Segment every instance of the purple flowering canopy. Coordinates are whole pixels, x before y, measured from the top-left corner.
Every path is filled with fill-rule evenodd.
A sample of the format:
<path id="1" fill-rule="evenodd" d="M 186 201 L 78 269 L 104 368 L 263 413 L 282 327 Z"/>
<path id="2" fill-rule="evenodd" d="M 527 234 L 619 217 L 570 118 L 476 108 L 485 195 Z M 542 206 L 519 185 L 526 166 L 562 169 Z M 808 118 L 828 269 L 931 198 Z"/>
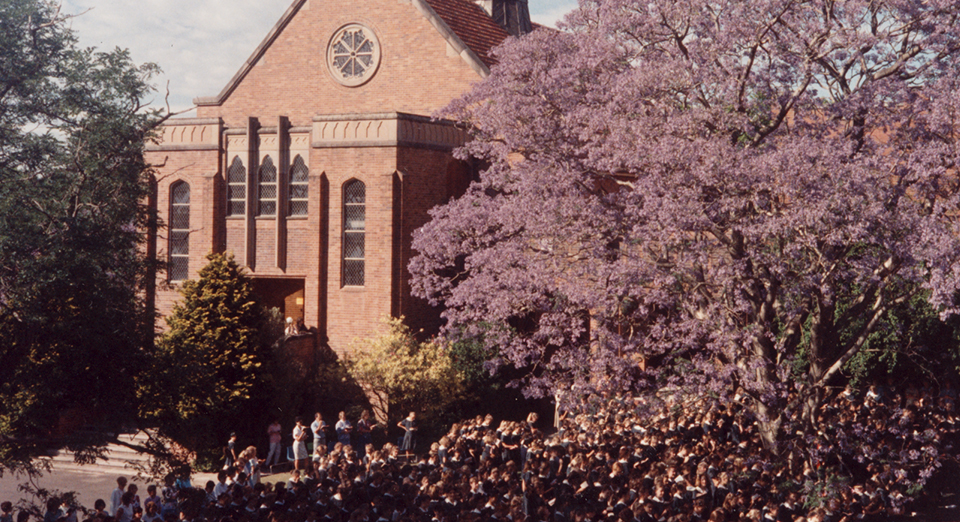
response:
<path id="1" fill-rule="evenodd" d="M 464 196 L 432 211 L 433 220 L 417 232 L 413 243 L 419 254 L 410 265 L 416 294 L 445 307 L 447 337 L 483 339 L 496 363 L 527 369 L 526 390 L 540 395 L 571 387 L 647 390 L 680 389 L 689 394 L 745 395 L 762 426 L 765 443 L 773 444 L 787 419 L 802 419 L 812 427 L 824 388 L 864 346 L 883 314 L 920 294 L 945 315 L 955 312 L 954 294 L 960 285 L 957 160 L 960 125 L 960 2 L 941 0 L 806 1 L 786 0 L 583 0 L 558 31 L 540 30 L 502 45 L 491 75 L 446 111 L 471 129 L 474 139 L 459 152 L 489 165 Z"/>

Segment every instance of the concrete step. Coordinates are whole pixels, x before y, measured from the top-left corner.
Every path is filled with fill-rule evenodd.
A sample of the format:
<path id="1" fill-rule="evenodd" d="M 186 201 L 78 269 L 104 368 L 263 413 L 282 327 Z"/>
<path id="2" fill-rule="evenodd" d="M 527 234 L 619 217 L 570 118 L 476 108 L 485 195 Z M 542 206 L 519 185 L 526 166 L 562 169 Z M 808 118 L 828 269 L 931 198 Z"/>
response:
<path id="1" fill-rule="evenodd" d="M 146 465 L 149 460 L 149 455 L 138 452 L 131 448 L 116 444 L 109 444 L 106 449 L 105 457 L 88 464 L 76 464 L 73 452 L 65 451 L 55 451 L 47 460 L 55 471 L 72 471 L 84 473 L 128 475 L 136 473 L 136 464 Z M 118 439 L 133 444 L 145 444 L 148 439 L 147 435 L 141 432 L 118 435 Z"/>

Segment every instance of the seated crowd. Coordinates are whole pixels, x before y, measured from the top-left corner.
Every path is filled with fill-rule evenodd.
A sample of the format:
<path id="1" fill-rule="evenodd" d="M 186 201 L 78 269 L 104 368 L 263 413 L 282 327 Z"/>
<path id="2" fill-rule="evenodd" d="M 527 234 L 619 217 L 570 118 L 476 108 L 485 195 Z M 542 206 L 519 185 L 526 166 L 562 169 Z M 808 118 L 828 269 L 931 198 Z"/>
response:
<path id="1" fill-rule="evenodd" d="M 560 418 L 559 429 L 549 434 L 539 430 L 535 413 L 522 422 L 503 421 L 495 425 L 490 415 L 458 423 L 419 457 L 404 459 L 395 445 L 387 444 L 378 450 L 368 445 L 362 459 L 351 446 L 338 443 L 329 454 L 316 453 L 307 469 L 295 470 L 289 480 L 269 483 L 247 475 L 242 460 L 204 488 L 175 489 L 169 483 L 155 502 L 145 503 L 147 515 L 135 513 L 135 522 L 165 520 L 236 522 L 347 522 L 542 521 L 705 522 L 818 521 L 843 522 L 902 514 L 907 478 L 901 470 L 871 466 L 853 472 L 852 480 L 840 483 L 829 501 L 816 506 L 807 499 L 824 493 L 804 491 L 803 485 L 822 471 L 808 459 L 779 458 L 780 467 L 769 464 L 756 426 L 738 403 L 724 405 L 697 400 L 669 405 L 652 414 L 641 408 L 640 399 L 591 397 Z M 908 388 L 902 397 L 892 389 L 871 388 L 861 400 L 850 388 L 840 393 L 823 408 L 819 422 L 836 430 L 853 421 L 875 422 L 882 444 L 898 445 L 897 433 L 936 430 L 944 446 L 956 437 L 955 391 L 947 385 L 936 398 L 931 390 Z M 880 423 L 896 422 L 904 430 L 884 430 Z M 94 518 L 113 519 L 102 513 Z M 255 459 L 255 449 L 245 455 Z"/>

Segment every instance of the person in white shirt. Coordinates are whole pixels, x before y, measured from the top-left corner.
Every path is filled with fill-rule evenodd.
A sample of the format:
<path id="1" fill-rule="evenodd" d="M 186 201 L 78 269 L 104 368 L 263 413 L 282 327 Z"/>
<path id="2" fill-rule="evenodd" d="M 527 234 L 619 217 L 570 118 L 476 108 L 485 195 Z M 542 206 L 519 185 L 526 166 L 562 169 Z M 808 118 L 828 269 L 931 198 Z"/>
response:
<path id="1" fill-rule="evenodd" d="M 213 498 L 216 499 L 222 494 L 227 492 L 228 488 L 227 479 L 227 473 L 221 470 L 217 476 L 218 481 L 213 490 Z"/>
<path id="2" fill-rule="evenodd" d="M 296 425 L 292 433 L 294 441 L 293 449 L 295 470 L 301 469 L 304 460 L 308 458 L 306 446 L 307 431 L 305 426 L 303 425 L 301 417 L 296 417 Z"/>
<path id="3" fill-rule="evenodd" d="M 111 494 L 111 501 L 110 514 L 115 517 L 117 513 L 117 509 L 121 506 L 123 493 L 124 494 L 127 483 L 127 479 L 121 476 L 116 479 L 118 486 Z"/>
<path id="4" fill-rule="evenodd" d="M 133 511 L 134 507 L 132 502 L 135 495 L 128 491 L 128 492 L 122 494 L 121 499 L 121 504 L 117 509 L 115 516 L 116 522 L 131 522 L 133 515 Z"/>
<path id="5" fill-rule="evenodd" d="M 345 412 L 341 411 L 339 414 L 339 419 L 335 426 L 335 428 L 339 442 L 345 446 L 351 444 L 351 435 L 353 427 L 349 420 L 346 419 Z"/>

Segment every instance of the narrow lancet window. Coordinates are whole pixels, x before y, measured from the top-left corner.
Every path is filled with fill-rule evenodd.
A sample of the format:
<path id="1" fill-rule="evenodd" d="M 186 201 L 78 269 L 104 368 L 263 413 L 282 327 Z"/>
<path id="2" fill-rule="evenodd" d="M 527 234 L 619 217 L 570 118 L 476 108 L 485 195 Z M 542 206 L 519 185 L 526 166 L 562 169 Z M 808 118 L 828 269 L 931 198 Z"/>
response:
<path id="1" fill-rule="evenodd" d="M 235 156 L 228 170 L 227 207 L 227 216 L 241 216 L 245 215 L 246 207 L 246 170 L 241 159 Z"/>
<path id="2" fill-rule="evenodd" d="M 309 171 L 302 157 L 298 154 L 294 159 L 290 169 L 289 192 L 289 216 L 306 216 L 308 212 L 308 200 L 309 196 L 308 177 Z"/>
<path id="3" fill-rule="evenodd" d="M 258 216 L 275 216 L 277 212 L 277 202 L 278 188 L 277 184 L 278 176 L 277 169 L 271 158 L 268 155 L 262 162 L 259 170 L 258 183 L 259 200 Z"/>
<path id="4" fill-rule="evenodd" d="M 185 280 L 189 277 L 189 244 L 190 222 L 190 186 L 184 182 L 178 182 L 171 186 L 169 233 L 169 242 L 168 246 L 169 256 L 169 280 L 173 282 Z"/>
<path id="5" fill-rule="evenodd" d="M 364 183 L 358 180 L 349 181 L 344 187 L 343 220 L 343 248 L 342 281 L 343 286 L 363 286 L 365 278 L 365 187 Z"/>

